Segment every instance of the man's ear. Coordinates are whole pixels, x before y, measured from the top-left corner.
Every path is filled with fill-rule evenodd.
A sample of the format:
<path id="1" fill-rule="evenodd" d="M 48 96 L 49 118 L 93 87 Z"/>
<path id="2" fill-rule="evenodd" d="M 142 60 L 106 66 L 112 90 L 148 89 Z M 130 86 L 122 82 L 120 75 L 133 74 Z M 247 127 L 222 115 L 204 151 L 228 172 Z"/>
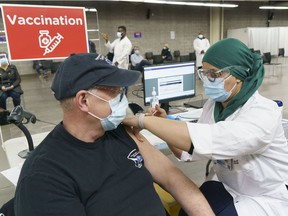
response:
<path id="1" fill-rule="evenodd" d="M 87 91 L 83 90 L 81 90 L 76 94 L 75 99 L 76 105 L 79 109 L 83 111 L 88 112 L 88 108 L 89 102 Z"/>

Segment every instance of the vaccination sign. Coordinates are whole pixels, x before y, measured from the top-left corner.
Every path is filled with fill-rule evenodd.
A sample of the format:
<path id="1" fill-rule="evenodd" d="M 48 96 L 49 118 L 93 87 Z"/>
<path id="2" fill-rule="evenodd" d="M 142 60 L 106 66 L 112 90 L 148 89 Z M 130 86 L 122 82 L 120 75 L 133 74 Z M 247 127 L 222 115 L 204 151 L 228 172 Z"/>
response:
<path id="1" fill-rule="evenodd" d="M 2 14 L 9 54 L 11 60 L 22 60 L 66 58 L 72 53 L 83 53 L 89 51 L 86 24 L 85 8 L 79 7 L 66 7 L 44 6 L 20 5 L 16 5 L 2 4 Z"/>

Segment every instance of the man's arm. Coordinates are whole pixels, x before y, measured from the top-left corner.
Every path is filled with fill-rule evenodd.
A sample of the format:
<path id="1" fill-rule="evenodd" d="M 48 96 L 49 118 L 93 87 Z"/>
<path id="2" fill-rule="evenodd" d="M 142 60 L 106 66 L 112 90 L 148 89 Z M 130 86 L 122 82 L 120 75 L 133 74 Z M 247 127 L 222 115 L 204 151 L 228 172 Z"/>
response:
<path id="1" fill-rule="evenodd" d="M 160 185 L 166 190 L 177 200 L 188 215 L 193 216 L 193 215 L 197 216 L 201 215 L 202 216 L 214 215 L 212 210 L 207 201 L 196 185 L 177 168 L 166 156 L 156 149 L 144 138 L 143 142 L 138 141 L 138 140 L 129 129 L 129 134 L 134 140 L 137 144 L 139 148 L 141 154 L 144 159 L 145 166 L 149 171 L 153 177 L 154 181 Z"/>

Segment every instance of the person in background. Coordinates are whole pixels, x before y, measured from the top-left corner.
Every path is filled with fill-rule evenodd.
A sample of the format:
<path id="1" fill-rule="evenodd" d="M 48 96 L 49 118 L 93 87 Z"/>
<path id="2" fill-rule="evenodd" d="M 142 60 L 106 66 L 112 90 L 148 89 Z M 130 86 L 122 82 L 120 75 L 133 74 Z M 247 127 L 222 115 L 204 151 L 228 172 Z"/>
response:
<path id="1" fill-rule="evenodd" d="M 89 52 L 92 53 L 96 53 L 96 45 L 93 41 L 89 40 L 88 39 Z"/>
<path id="2" fill-rule="evenodd" d="M 151 65 L 152 64 L 145 59 L 144 58 L 140 53 L 140 50 L 138 46 L 134 46 L 134 52 L 131 56 L 131 60 L 132 68 L 133 70 L 137 70 L 142 72 L 143 71 L 143 67 L 147 65 Z"/>
<path id="3" fill-rule="evenodd" d="M 20 84 L 21 83 L 21 79 L 16 66 L 12 64 L 10 64 L 6 56 L 1 56 L 0 59 L 0 107 L 3 111 L 7 109 L 6 102 L 7 98 L 10 97 L 12 98 L 14 107 L 20 105 L 21 103 L 21 94 L 23 94 L 23 91 Z"/>
<path id="4" fill-rule="evenodd" d="M 203 35 L 203 32 L 199 32 L 198 37 L 194 39 L 193 43 L 193 47 L 195 51 L 196 57 L 196 65 L 197 69 L 203 68 L 202 67 L 202 59 L 205 53 L 210 46 L 209 40 Z"/>
<path id="5" fill-rule="evenodd" d="M 107 215 L 128 216 L 133 215 L 142 216 L 153 215 L 162 216 L 166 215 L 164 208 L 153 186 L 153 182 L 158 183 L 173 195 L 190 215 L 200 215 L 207 216 L 214 215 L 207 201 L 197 187 L 163 154 L 157 150 L 146 140 L 142 143 L 137 140 L 129 127 L 125 127 L 121 122 L 125 118 L 128 102 L 122 87 L 134 84 L 139 78 L 140 72 L 136 71 L 121 69 L 109 64 L 111 62 L 102 55 L 87 53 L 71 55 L 60 65 L 53 80 L 51 88 L 63 111 L 63 121 L 58 124 L 26 160 L 21 171 L 16 190 L 14 208 L 16 216 L 84 216 Z"/>
<path id="6" fill-rule="evenodd" d="M 131 53 L 132 48 L 132 44 L 131 42 L 126 35 L 127 30 L 125 26 L 119 26 L 116 34 L 117 38 L 111 43 L 110 43 L 108 34 L 106 33 L 101 33 L 102 36 L 105 41 L 105 46 L 110 50 L 108 51 L 113 50 L 114 55 L 112 63 L 119 68 L 124 69 L 128 69 L 129 65 L 129 56 Z"/>
<path id="7" fill-rule="evenodd" d="M 164 110 L 157 107 L 156 117 L 143 114 L 127 117 L 123 123 L 130 126 L 147 129 L 168 143 L 169 147 L 179 159 L 186 161 L 205 160 L 209 159 L 213 160 L 213 166 L 206 181 L 200 188 L 216 215 L 227 216 L 265 216 L 286 216 L 288 211 L 288 147 L 282 124 L 282 113 L 274 101 L 260 95 L 258 89 L 264 77 L 264 68 L 261 56 L 256 53 L 252 53 L 250 49 L 238 39 L 228 38 L 217 42 L 208 49 L 203 59 L 203 69 L 200 74 L 203 81 L 205 93 L 209 98 L 203 107 L 203 111 L 198 123 L 191 123 L 166 119 L 166 114 Z M 180 215 L 190 215 L 182 211 Z"/>
<path id="8" fill-rule="evenodd" d="M 172 55 L 170 51 L 169 47 L 167 43 L 165 43 L 161 52 L 161 55 L 164 62 L 171 61 L 172 59 Z"/>

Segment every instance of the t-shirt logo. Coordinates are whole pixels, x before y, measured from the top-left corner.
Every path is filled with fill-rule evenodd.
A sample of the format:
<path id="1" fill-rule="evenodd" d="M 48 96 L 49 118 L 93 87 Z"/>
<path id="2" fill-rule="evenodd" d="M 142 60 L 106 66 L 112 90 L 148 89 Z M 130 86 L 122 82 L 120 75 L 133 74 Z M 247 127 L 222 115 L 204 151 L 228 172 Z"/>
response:
<path id="1" fill-rule="evenodd" d="M 143 159 L 141 155 L 138 150 L 135 149 L 131 151 L 127 157 L 130 160 L 134 161 L 135 165 L 137 168 L 141 168 L 143 164 L 142 161 L 143 163 Z"/>

